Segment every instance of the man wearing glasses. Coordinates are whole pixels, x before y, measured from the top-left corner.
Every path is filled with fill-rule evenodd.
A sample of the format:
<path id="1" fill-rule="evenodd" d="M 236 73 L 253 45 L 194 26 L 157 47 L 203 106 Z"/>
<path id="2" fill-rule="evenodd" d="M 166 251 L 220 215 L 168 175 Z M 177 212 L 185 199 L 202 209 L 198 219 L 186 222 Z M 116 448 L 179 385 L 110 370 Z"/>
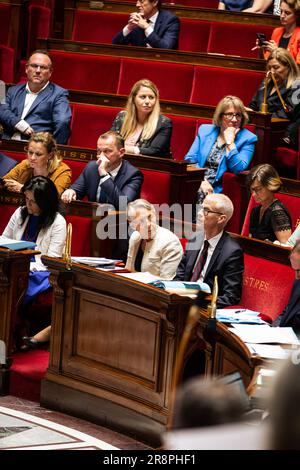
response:
<path id="1" fill-rule="evenodd" d="M 128 23 L 112 40 L 112 44 L 130 44 L 136 46 L 143 46 L 155 48 L 174 49 L 178 49 L 178 41 L 180 25 L 178 18 L 170 13 L 171 12 L 161 10 L 161 0 L 137 0 L 136 4 L 138 11 L 131 14 L 129 18 Z"/>
<path id="2" fill-rule="evenodd" d="M 212 289 L 215 275 L 218 276 L 219 293 L 217 305 L 221 308 L 238 304 L 241 297 L 242 289 L 242 280 L 244 268 L 244 260 L 242 250 L 238 243 L 234 241 L 224 229 L 231 217 L 234 209 L 231 201 L 226 195 L 213 193 L 206 196 L 202 206 L 200 206 L 198 212 L 199 230 L 195 237 L 187 245 L 186 251 L 178 268 L 175 280 L 199 282 L 206 282 Z"/>
<path id="3" fill-rule="evenodd" d="M 3 139 L 26 140 L 31 136 L 33 132 L 46 131 L 52 134 L 58 144 L 66 144 L 69 137 L 70 131 L 69 127 L 71 116 L 71 112 L 68 99 L 68 91 L 49 81 L 53 70 L 51 59 L 46 51 L 36 50 L 28 59 L 25 70 L 28 80 L 26 84 L 17 85 L 9 88 L 6 97 L 6 102 L 0 106 L 0 122 L 4 128 Z"/>

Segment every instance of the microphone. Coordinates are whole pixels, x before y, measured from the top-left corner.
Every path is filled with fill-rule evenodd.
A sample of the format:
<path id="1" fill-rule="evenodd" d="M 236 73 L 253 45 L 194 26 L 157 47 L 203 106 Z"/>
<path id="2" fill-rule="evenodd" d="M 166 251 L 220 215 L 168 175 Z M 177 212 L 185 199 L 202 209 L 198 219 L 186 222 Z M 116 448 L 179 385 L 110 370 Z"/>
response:
<path id="1" fill-rule="evenodd" d="M 271 70 L 267 71 L 264 81 L 264 96 L 262 104 L 261 102 L 260 112 L 264 114 L 266 114 L 268 113 L 267 94 L 267 87 L 269 83 L 270 80 Z"/>

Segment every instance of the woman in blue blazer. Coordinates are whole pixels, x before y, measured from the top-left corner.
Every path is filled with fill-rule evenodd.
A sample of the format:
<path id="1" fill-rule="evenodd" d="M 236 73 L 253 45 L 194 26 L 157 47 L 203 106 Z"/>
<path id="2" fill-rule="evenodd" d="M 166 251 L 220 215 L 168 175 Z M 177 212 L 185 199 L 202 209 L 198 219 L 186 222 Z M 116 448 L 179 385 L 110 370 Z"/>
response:
<path id="1" fill-rule="evenodd" d="M 237 174 L 247 169 L 253 156 L 257 136 L 243 127 L 248 121 L 248 116 L 244 106 L 241 100 L 234 96 L 226 96 L 218 104 L 214 114 L 212 125 L 204 124 L 200 126 L 196 137 L 189 151 L 185 157 L 186 160 L 192 163 L 197 163 L 199 167 L 206 167 L 205 176 L 203 181 L 199 189 L 199 202 L 202 202 L 206 194 L 215 192 L 218 193 L 222 192 L 222 177 L 225 171 L 231 172 Z"/>

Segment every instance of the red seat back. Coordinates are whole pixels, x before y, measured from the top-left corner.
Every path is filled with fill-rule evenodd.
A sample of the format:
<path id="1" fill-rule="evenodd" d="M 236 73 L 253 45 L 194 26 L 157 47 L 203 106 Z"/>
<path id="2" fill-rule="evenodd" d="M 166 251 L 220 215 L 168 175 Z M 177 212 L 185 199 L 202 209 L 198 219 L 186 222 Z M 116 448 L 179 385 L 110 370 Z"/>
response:
<path id="1" fill-rule="evenodd" d="M 81 234 L 80 236 L 76 236 L 72 238 L 72 244 L 71 251 L 73 256 L 91 256 L 91 249 L 92 231 L 93 225 L 92 218 L 72 215 L 67 215 L 66 218 L 67 223 L 72 223 L 73 233 Z"/>
<path id="2" fill-rule="evenodd" d="M 272 26 L 244 24 L 233 23 L 224 23 L 219 21 L 217 22 L 212 22 L 210 31 L 207 52 L 220 53 L 227 55 L 238 55 L 244 57 L 249 57 L 258 58 L 258 54 L 257 50 L 252 51 L 251 49 L 256 45 L 256 32 L 265 33 L 267 38 L 270 39 L 274 28 Z"/>
<path id="3" fill-rule="evenodd" d="M 190 102 L 211 105 L 216 105 L 225 95 L 234 95 L 240 97 L 245 104 L 248 104 L 251 100 L 263 77 L 263 73 L 261 72 L 248 70 L 241 70 L 217 67 L 195 66 L 195 72 Z M 209 84 L 209 92 L 208 94 L 207 84 Z"/>
<path id="4" fill-rule="evenodd" d="M 68 89 L 73 89 L 106 93 L 116 93 L 119 78 L 120 66 L 120 59 L 116 57 L 102 56 L 87 54 L 73 53 L 57 51 L 52 50 L 51 55 L 54 66 L 52 80 L 59 85 Z"/>
<path id="5" fill-rule="evenodd" d="M 44 6 L 34 4 L 29 6 L 28 13 L 29 17 L 28 32 L 28 36 L 27 51 L 28 55 L 36 49 L 36 39 L 39 38 L 47 39 L 49 36 L 51 16 L 51 9 Z"/>
<path id="6" fill-rule="evenodd" d="M 273 321 L 283 310 L 288 301 L 295 275 L 293 270 L 288 266 L 284 265 L 257 257 L 250 255 L 244 254 L 245 268 L 243 279 L 243 288 L 241 304 L 252 310 L 258 311 L 262 314 L 263 318 L 271 318 Z"/>
<path id="7" fill-rule="evenodd" d="M 87 104 L 73 103 L 72 107 L 73 111 L 72 114 L 71 129 L 72 133 L 69 141 L 69 145 L 93 148 L 96 148 L 97 140 L 101 134 L 111 129 L 112 124 L 117 114 L 121 108 L 106 107 Z"/>
<path id="8" fill-rule="evenodd" d="M 4 81 L 6 83 L 13 83 L 14 81 L 14 51 L 13 49 L 9 47 L 4 45 L 0 45 L 0 80 Z"/>
<path id="9" fill-rule="evenodd" d="M 15 211 L 17 209 L 17 205 L 13 205 L 1 204 L 1 208 L 0 227 L 0 235 L 2 234 L 5 228 L 8 223 L 11 216 Z"/>
<path id="10" fill-rule="evenodd" d="M 185 51 L 206 52 L 207 50 L 211 23 L 208 21 L 202 21 L 184 18 L 180 18 L 179 50 Z"/>
<path id="11" fill-rule="evenodd" d="M 193 66 L 188 65 L 153 61 L 130 59 L 124 58 L 122 61 L 120 75 L 120 79 L 117 93 L 127 95 L 136 81 L 146 78 L 154 82 L 159 89 L 160 97 L 165 100 L 189 101 L 193 77 L 194 70 Z"/>
<path id="12" fill-rule="evenodd" d="M 167 115 L 172 119 L 173 125 L 173 130 L 171 142 L 171 148 L 174 160 L 183 160 L 185 156 L 193 142 L 195 138 L 196 132 L 196 125 L 197 121 L 196 118 L 192 118 L 188 117 L 173 115 Z"/>
<path id="13" fill-rule="evenodd" d="M 74 24 L 72 36 L 72 40 L 77 41 L 101 43 L 112 43 L 112 38 L 120 31 L 124 28 L 128 21 L 129 14 L 104 12 L 86 10 L 76 9 L 75 12 Z"/>
<path id="14" fill-rule="evenodd" d="M 141 193 L 141 197 L 147 200 L 153 204 L 161 204 L 166 203 L 167 205 L 170 201 L 170 190 L 171 176 L 169 173 L 165 173 L 158 171 L 149 170 L 141 169 L 144 176 L 144 181 L 142 187 Z"/>
<path id="15" fill-rule="evenodd" d="M 0 3 L 0 44 L 3 45 L 8 45 L 9 34 L 9 30 L 11 14 L 11 5 L 9 4 Z"/>

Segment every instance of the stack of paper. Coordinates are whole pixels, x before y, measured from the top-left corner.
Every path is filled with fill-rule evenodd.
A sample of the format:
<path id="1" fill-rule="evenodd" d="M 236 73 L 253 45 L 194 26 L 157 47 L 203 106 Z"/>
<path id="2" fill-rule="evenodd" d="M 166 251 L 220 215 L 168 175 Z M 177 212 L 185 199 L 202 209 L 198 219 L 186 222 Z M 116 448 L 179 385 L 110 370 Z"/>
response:
<path id="1" fill-rule="evenodd" d="M 251 353 L 256 354 L 263 358 L 272 359 L 286 359 L 289 357 L 293 350 L 289 349 L 284 349 L 280 346 L 278 345 L 262 344 L 246 343 L 247 346 L 251 352 Z"/>
<path id="2" fill-rule="evenodd" d="M 0 247 L 8 248 L 12 250 L 14 250 L 35 249 L 36 243 L 28 241 L 18 240 L 11 239 L 4 236 L 0 236 Z"/>
<path id="3" fill-rule="evenodd" d="M 266 322 L 262 320 L 259 316 L 259 312 L 246 309 L 217 309 L 216 316 L 218 321 L 225 323 L 235 323 L 258 324 L 265 324 Z"/>
<path id="4" fill-rule="evenodd" d="M 117 260 L 104 258 L 90 257 L 71 257 L 72 261 L 75 262 L 84 264 L 88 265 L 92 267 L 98 267 L 109 266 L 114 267 L 117 263 L 121 261 L 122 260 Z"/>
<path id="5" fill-rule="evenodd" d="M 300 342 L 297 337 L 292 328 L 288 327 L 271 327 L 267 325 L 244 325 L 236 324 L 233 328 L 229 328 L 229 330 L 238 336 L 246 343 L 268 343 L 291 344 L 300 344 Z"/>

